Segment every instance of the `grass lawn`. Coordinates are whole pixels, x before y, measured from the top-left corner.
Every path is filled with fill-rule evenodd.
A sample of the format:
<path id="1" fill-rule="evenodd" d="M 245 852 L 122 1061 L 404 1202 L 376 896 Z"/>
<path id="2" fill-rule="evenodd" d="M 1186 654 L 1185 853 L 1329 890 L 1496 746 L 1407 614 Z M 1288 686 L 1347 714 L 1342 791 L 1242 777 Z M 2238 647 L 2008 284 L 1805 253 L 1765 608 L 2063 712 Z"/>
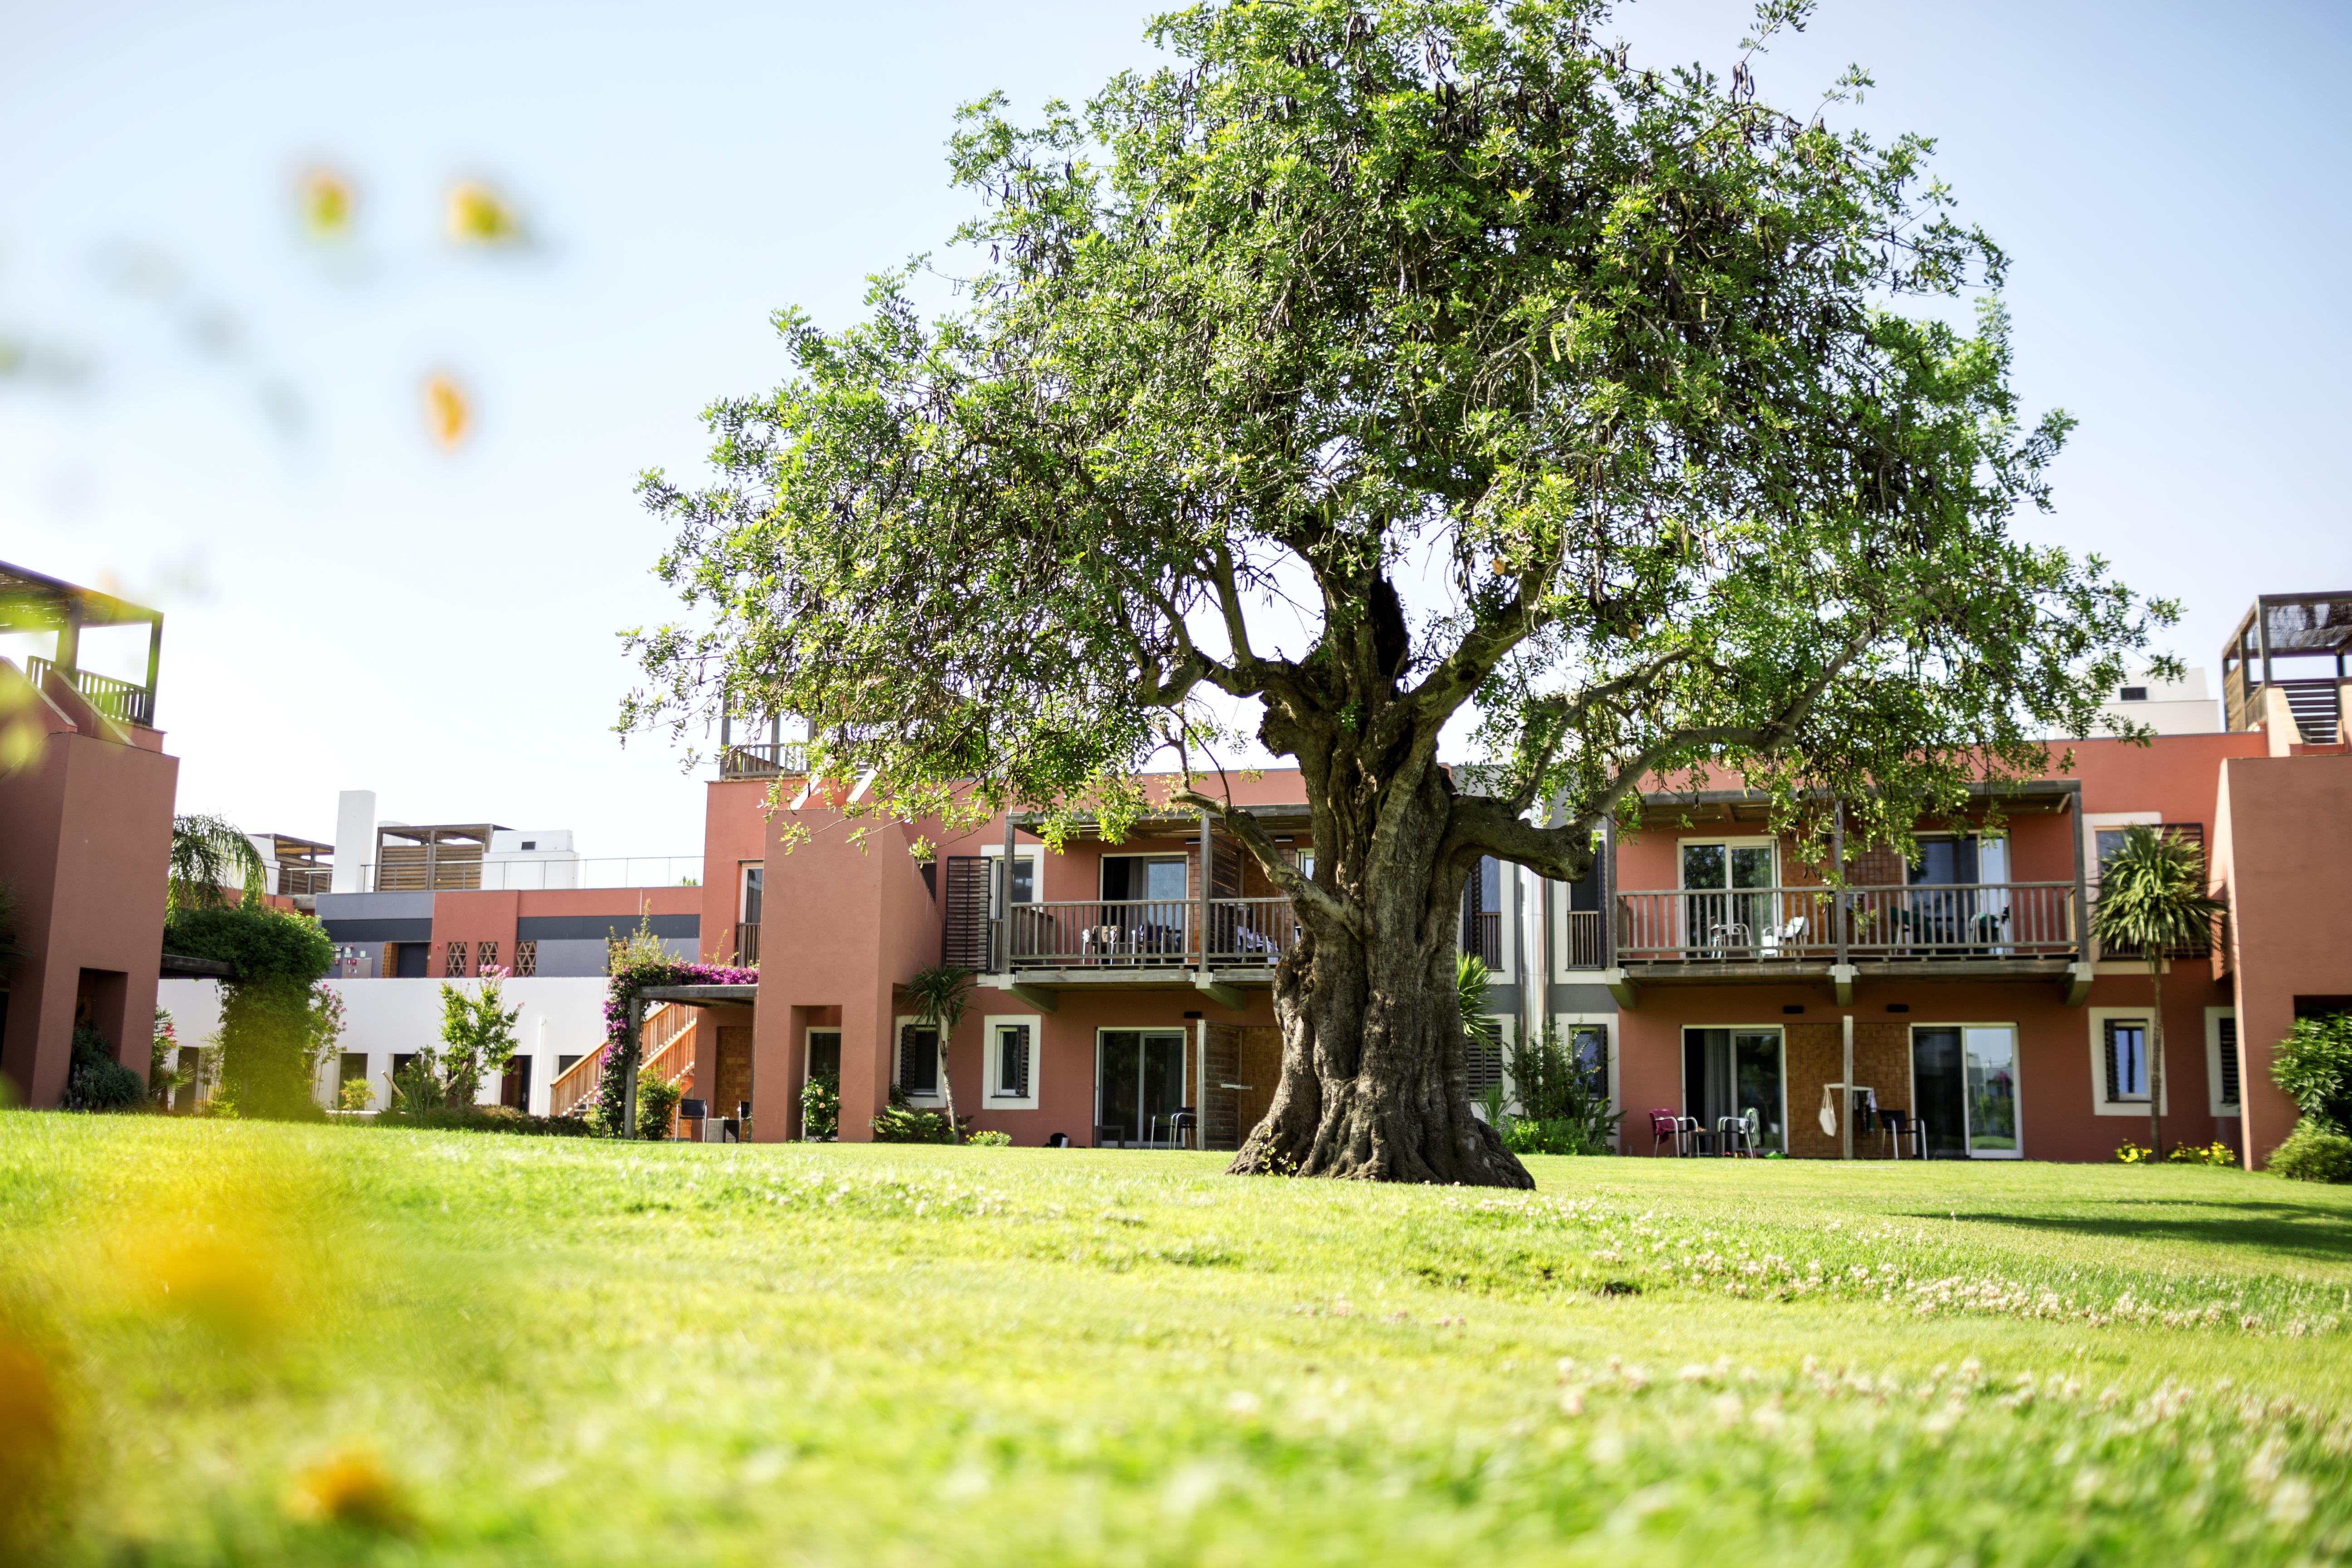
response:
<path id="1" fill-rule="evenodd" d="M 0 1507 L 35 1560 L 69 1562 L 1155 1563 L 2270 1563 L 2352 1555 L 2352 1194 L 2221 1169 L 1538 1159 L 1533 1195 L 1223 1178 L 1215 1155 L 991 1149 L 622 1146 L 529 1138 L 0 1114 Z"/>

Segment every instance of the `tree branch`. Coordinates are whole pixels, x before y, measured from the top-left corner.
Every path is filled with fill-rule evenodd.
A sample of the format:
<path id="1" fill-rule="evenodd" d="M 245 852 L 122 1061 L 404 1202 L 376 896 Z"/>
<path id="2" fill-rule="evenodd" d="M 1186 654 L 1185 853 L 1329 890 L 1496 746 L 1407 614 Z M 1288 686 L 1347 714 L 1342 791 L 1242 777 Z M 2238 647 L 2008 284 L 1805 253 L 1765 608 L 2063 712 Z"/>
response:
<path id="1" fill-rule="evenodd" d="M 1363 911 L 1353 903 L 1344 900 L 1298 873 L 1295 866 L 1284 861 L 1279 850 L 1252 814 L 1190 788 L 1171 793 L 1170 802 L 1204 810 L 1219 819 L 1253 854 L 1270 880 L 1283 893 L 1362 940 L 1370 940 L 1370 924 Z"/>

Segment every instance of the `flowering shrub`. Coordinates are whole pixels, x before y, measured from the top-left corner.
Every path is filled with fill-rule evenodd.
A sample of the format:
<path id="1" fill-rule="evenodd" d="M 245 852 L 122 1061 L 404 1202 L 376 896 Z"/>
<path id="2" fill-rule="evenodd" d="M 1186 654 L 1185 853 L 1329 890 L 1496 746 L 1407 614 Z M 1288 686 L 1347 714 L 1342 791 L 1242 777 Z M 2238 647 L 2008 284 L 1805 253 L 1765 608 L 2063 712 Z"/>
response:
<path id="1" fill-rule="evenodd" d="M 1013 1140 L 1011 1133 L 1000 1131 L 982 1131 L 973 1132 L 965 1140 L 967 1143 L 975 1146 L 1003 1147 L 1012 1145 Z"/>
<path id="2" fill-rule="evenodd" d="M 832 1142 L 837 1137 L 840 1105 L 839 1076 L 837 1072 L 820 1072 L 811 1076 L 803 1088 L 803 1139 L 809 1142 Z"/>
<path id="3" fill-rule="evenodd" d="M 690 984 L 755 984 L 758 970 L 682 960 L 669 953 L 652 932 L 648 920 L 643 920 L 628 940 L 611 943 L 607 1000 L 604 1010 L 607 1046 L 593 1110 L 585 1112 L 593 1128 L 603 1136 L 625 1135 L 629 1083 L 641 1054 L 641 1037 L 632 1024 L 637 994 L 649 987 Z"/>
<path id="4" fill-rule="evenodd" d="M 2235 1166 L 2238 1163 L 2237 1153 L 2226 1144 L 2217 1142 L 2203 1147 L 2189 1144 L 2177 1145 L 2167 1155 L 2168 1162 L 2214 1166 Z"/>
<path id="5" fill-rule="evenodd" d="M 2150 1148 L 2127 1141 L 2116 1148 L 2115 1158 L 2117 1163 L 2127 1164 L 2142 1164 L 2155 1163 L 2156 1156 Z"/>

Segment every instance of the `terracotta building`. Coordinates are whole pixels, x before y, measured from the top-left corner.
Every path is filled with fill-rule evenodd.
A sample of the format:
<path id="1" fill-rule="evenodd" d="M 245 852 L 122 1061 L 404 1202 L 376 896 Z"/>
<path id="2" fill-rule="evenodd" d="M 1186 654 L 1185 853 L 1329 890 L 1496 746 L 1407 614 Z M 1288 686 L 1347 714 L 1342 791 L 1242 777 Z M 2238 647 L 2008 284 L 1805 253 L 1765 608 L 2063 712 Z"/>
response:
<path id="1" fill-rule="evenodd" d="M 0 627 L 53 638 L 49 655 L 0 662 L 0 875 L 13 898 L 18 957 L 0 965 L 0 1069 L 9 1094 L 36 1108 L 56 1106 L 66 1090 L 75 1028 L 96 1028 L 116 1058 L 144 1079 L 149 1068 L 177 768 L 153 722 L 163 616 L 156 611 L 0 563 Z M 93 632 L 118 642 L 126 635 L 145 638 L 145 680 L 110 677 L 84 668 L 85 637 Z"/>

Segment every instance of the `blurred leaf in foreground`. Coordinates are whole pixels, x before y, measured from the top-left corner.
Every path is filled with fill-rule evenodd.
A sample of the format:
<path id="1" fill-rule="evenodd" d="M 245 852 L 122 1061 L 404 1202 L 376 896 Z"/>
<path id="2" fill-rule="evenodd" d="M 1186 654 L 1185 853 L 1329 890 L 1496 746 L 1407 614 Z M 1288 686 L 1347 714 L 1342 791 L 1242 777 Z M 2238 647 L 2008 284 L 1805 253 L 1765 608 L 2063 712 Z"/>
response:
<path id="1" fill-rule="evenodd" d="M 465 439 L 470 428 L 472 416 L 469 400 L 463 390 L 452 377 L 445 374 L 436 374 L 427 380 L 425 391 L 429 431 L 436 444 L 446 449 L 454 449 Z"/>
<path id="2" fill-rule="evenodd" d="M 300 175 L 297 191 L 303 228 L 313 239 L 338 239 L 351 233 L 353 215 L 353 193 L 351 182 L 337 170 L 316 165 Z"/>
<path id="3" fill-rule="evenodd" d="M 510 205 L 488 185 L 475 182 L 463 182 L 450 189 L 447 206 L 447 223 L 450 238 L 457 243 L 472 245 L 501 245 L 518 243 L 522 237 L 521 225 Z"/>

